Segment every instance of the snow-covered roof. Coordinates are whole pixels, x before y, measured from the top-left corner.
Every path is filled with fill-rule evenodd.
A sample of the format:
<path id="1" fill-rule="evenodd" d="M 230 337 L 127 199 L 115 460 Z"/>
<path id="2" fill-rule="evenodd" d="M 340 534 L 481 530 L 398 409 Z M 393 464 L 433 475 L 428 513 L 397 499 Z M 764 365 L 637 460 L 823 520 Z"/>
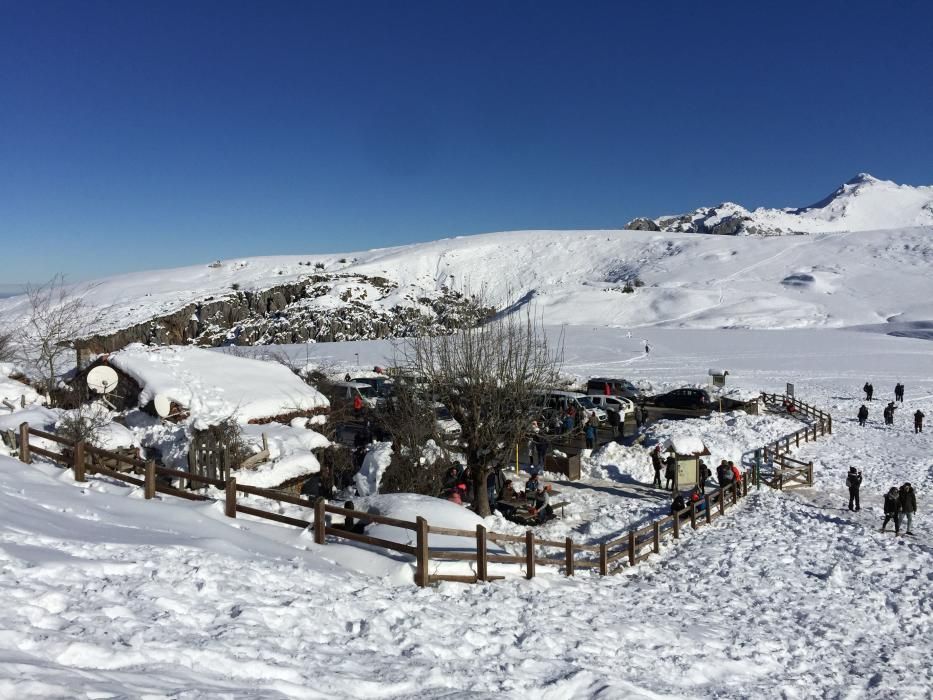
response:
<path id="1" fill-rule="evenodd" d="M 675 453 L 680 455 L 697 454 L 703 453 L 706 449 L 702 439 L 699 436 L 686 434 L 675 434 L 668 437 L 668 443 L 670 447 Z"/>
<path id="2" fill-rule="evenodd" d="M 242 423 L 289 413 L 329 407 L 329 401 L 316 389 L 306 384 L 288 368 L 278 363 L 252 359 L 186 346 L 149 347 L 133 344 L 109 356 L 108 362 L 134 379 L 141 387 L 139 406 L 145 406 L 158 394 L 187 408 L 194 428 L 203 428 L 231 417 Z"/>

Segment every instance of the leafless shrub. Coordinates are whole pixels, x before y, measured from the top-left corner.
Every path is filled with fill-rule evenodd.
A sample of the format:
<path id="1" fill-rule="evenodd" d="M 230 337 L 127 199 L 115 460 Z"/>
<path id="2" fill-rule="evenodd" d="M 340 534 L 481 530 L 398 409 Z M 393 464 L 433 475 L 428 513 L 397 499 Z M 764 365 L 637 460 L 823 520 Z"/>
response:
<path id="1" fill-rule="evenodd" d="M 13 339 L 12 334 L 0 331 L 0 362 L 5 362 L 12 361 L 15 356 L 15 352 L 13 344 Z"/>
<path id="2" fill-rule="evenodd" d="M 87 404 L 75 409 L 64 413 L 56 425 L 56 432 L 62 437 L 77 442 L 84 442 L 97 445 L 100 432 L 104 427 L 112 423 L 112 419 L 108 411 L 97 404 Z"/>
<path id="3" fill-rule="evenodd" d="M 51 395 L 55 388 L 57 375 L 74 353 L 74 341 L 87 334 L 87 308 L 82 297 L 66 285 L 64 276 L 59 274 L 41 286 L 28 286 L 26 292 L 29 309 L 27 317 L 17 334 L 18 357 L 27 373 L 34 375 L 41 381 L 47 393 Z"/>

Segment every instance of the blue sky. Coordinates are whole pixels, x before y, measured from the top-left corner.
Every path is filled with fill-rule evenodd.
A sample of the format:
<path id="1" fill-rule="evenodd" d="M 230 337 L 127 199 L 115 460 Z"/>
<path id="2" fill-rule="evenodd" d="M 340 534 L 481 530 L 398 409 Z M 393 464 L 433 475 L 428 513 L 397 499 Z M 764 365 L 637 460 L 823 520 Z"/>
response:
<path id="1" fill-rule="evenodd" d="M 459 2 L 44 2 L 0 2 L 0 285 L 41 280 L 61 271 L 73 279 L 249 255 L 351 251 L 501 229 L 620 227 L 633 216 L 675 213 L 729 199 L 751 207 L 803 205 L 816 201 L 859 171 L 910 184 L 933 184 L 933 44 L 931 3 Z"/>

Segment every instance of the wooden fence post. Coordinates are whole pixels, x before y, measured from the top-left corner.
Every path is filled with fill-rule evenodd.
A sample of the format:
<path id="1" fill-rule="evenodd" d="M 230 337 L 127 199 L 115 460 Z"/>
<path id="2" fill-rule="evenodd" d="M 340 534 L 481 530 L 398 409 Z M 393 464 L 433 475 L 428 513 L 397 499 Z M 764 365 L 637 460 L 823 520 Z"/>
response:
<path id="1" fill-rule="evenodd" d="M 477 523 L 476 530 L 477 571 L 477 581 L 488 581 L 487 568 L 487 549 L 486 530 L 483 525 Z"/>
<path id="2" fill-rule="evenodd" d="M 683 511 L 679 511 L 674 513 L 673 522 L 673 536 L 675 540 L 679 538 L 679 529 L 680 517 Z"/>
<path id="3" fill-rule="evenodd" d="M 225 484 L 225 517 L 236 518 L 236 482 L 235 478 L 228 478 Z"/>
<path id="4" fill-rule="evenodd" d="M 720 489 L 719 494 L 719 509 L 720 515 L 724 515 L 725 511 L 725 503 L 726 489 Z"/>
<path id="5" fill-rule="evenodd" d="M 29 447 L 29 427 L 28 422 L 25 422 L 20 425 L 19 430 L 20 443 L 19 456 L 20 460 L 25 463 L 30 463 L 31 459 Z"/>
<path id="6" fill-rule="evenodd" d="M 526 539 L 525 543 L 526 549 L 526 578 L 530 579 L 534 577 L 535 569 L 535 554 L 534 533 L 530 529 L 526 531 Z"/>
<path id="7" fill-rule="evenodd" d="M 828 433 L 832 435 L 832 418 L 831 414 L 827 414 Z"/>
<path id="8" fill-rule="evenodd" d="M 599 544 L 599 567 L 600 575 L 604 576 L 608 575 L 608 544 L 604 542 Z"/>
<path id="9" fill-rule="evenodd" d="M 574 576 L 574 545 L 573 541 L 569 536 L 565 540 L 565 571 L 567 576 Z"/>
<path id="10" fill-rule="evenodd" d="M 691 525 L 692 529 L 696 530 L 698 526 L 696 518 L 696 502 L 692 502 L 690 510 L 690 517 Z"/>
<path id="11" fill-rule="evenodd" d="M 737 504 L 738 498 L 738 493 L 740 489 L 740 486 L 738 482 L 733 481 L 731 485 L 732 499 L 732 503 L 733 505 Z"/>
<path id="12" fill-rule="evenodd" d="M 807 466 L 808 482 L 808 486 L 813 486 L 813 461 L 809 461 Z"/>
<path id="13" fill-rule="evenodd" d="M 429 577 L 429 547 L 428 524 L 424 517 L 418 516 L 416 520 L 417 525 L 416 536 L 416 550 L 417 565 L 415 577 L 416 583 L 420 587 L 426 587 L 430 584 Z M 321 510 L 323 516 L 323 507 Z"/>
<path id="14" fill-rule="evenodd" d="M 659 554 L 660 552 L 660 521 L 655 521 L 653 524 L 653 547 L 654 553 Z"/>
<path id="15" fill-rule="evenodd" d="M 795 445 L 798 449 L 799 448 L 800 442 L 799 437 L 800 439 L 800 431 L 795 431 L 794 435 L 795 439 Z"/>
<path id="16" fill-rule="evenodd" d="M 75 482 L 85 482 L 85 443 L 82 441 L 78 441 L 73 445 L 72 452 L 72 464 Z"/>
<path id="17" fill-rule="evenodd" d="M 315 543 L 321 545 L 325 544 L 326 538 L 325 528 L 326 526 L 326 503 L 325 499 L 319 497 L 314 504 L 314 539 Z"/>
<path id="18" fill-rule="evenodd" d="M 145 465 L 144 478 L 144 497 L 148 500 L 154 498 L 156 492 L 155 487 L 155 460 L 148 460 Z"/>
<path id="19" fill-rule="evenodd" d="M 636 536 L 634 530 L 630 530 L 629 532 L 628 551 L 630 567 L 635 565 L 636 551 L 635 553 Z"/>
<path id="20" fill-rule="evenodd" d="M 711 524 L 712 520 L 711 507 L 711 503 L 709 495 L 705 495 L 705 503 L 706 507 L 705 510 L 706 516 L 706 520 L 707 524 Z M 721 489 L 720 491 L 720 500 L 721 498 Z"/>

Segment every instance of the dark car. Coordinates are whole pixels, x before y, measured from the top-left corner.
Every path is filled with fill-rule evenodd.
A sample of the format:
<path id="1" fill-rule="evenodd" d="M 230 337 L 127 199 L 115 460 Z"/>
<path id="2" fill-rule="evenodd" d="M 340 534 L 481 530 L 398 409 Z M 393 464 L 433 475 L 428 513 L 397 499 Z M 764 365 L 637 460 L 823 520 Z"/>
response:
<path id="1" fill-rule="evenodd" d="M 354 382 L 366 384 L 372 387 L 377 397 L 382 398 L 386 398 L 391 395 L 393 382 L 390 378 L 382 376 L 376 377 L 360 377 L 351 379 Z"/>
<path id="2" fill-rule="evenodd" d="M 697 388 L 681 388 L 658 396 L 652 397 L 648 402 L 653 405 L 666 408 L 689 409 L 706 409 L 710 408 L 712 403 L 710 396 L 706 390 Z"/>
<path id="3" fill-rule="evenodd" d="M 636 400 L 642 398 L 642 392 L 633 384 L 626 379 L 596 377 L 589 380 L 587 384 L 587 394 L 606 394 L 606 388 L 608 385 L 609 389 L 608 394 Z"/>

